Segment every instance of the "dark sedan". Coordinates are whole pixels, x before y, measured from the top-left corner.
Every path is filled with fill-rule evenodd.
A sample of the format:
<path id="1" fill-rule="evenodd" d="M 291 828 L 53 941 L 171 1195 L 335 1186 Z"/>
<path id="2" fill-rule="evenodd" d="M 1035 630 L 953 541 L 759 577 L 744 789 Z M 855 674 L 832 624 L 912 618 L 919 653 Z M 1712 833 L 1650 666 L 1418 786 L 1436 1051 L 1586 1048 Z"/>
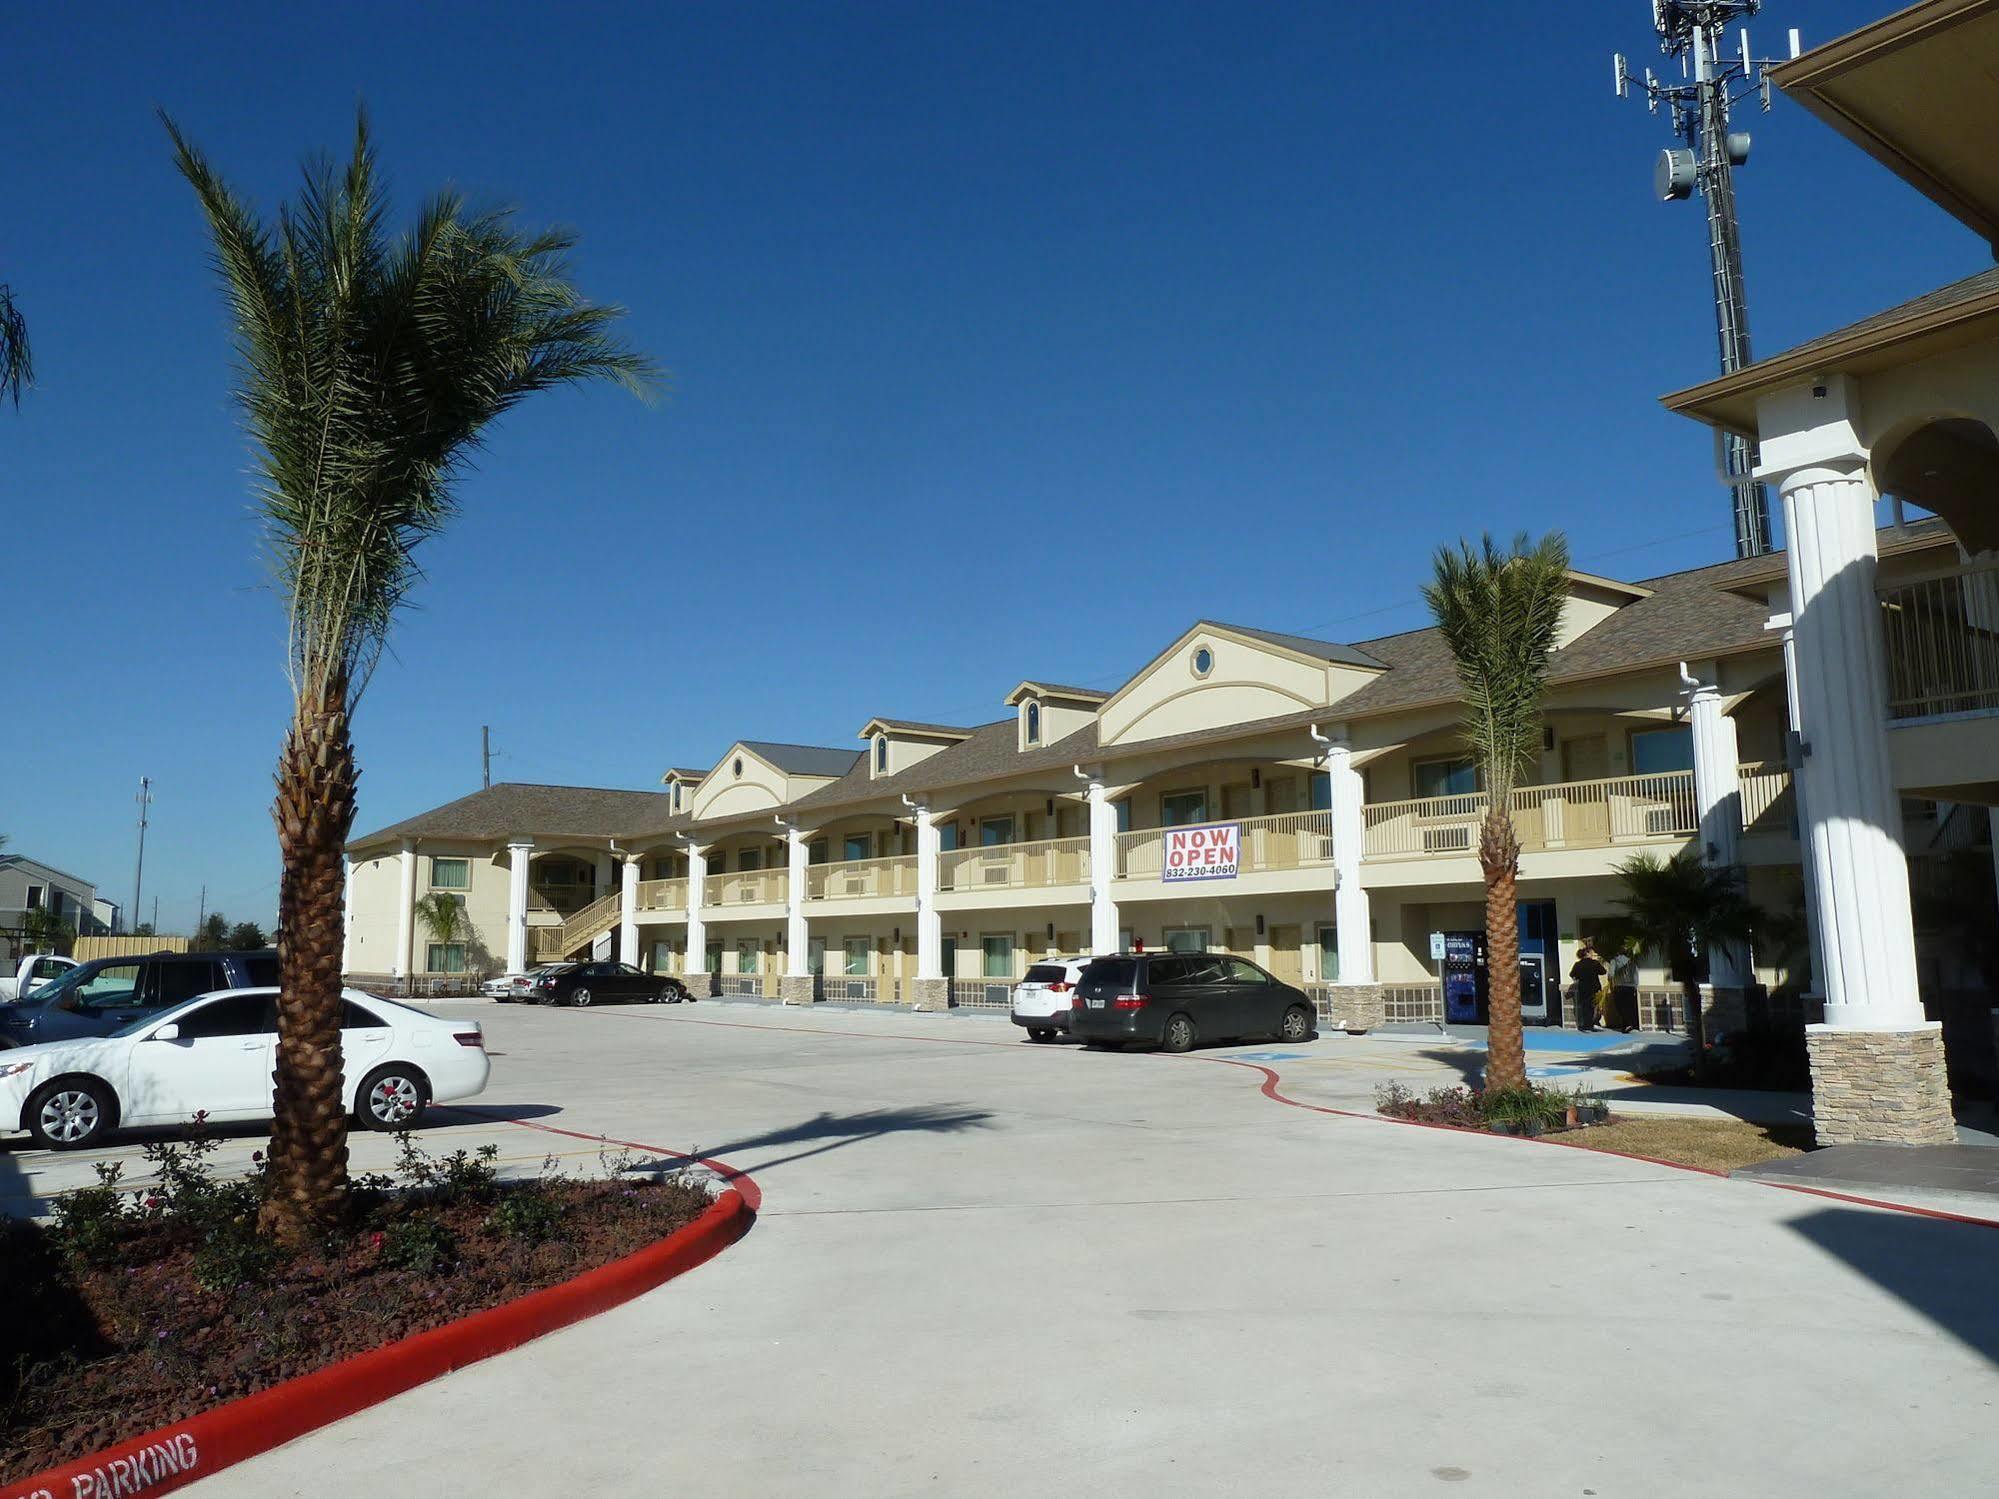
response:
<path id="1" fill-rule="evenodd" d="M 1145 1041 L 1170 1052 L 1184 1052 L 1197 1043 L 1272 1037 L 1295 1043 L 1312 1037 L 1316 1014 L 1310 997 L 1247 961 L 1227 954 L 1161 952 L 1094 958 L 1078 978 L 1070 1021 L 1070 1032 L 1096 1049 Z"/>
<path id="2" fill-rule="evenodd" d="M 530 995 L 538 1003 L 584 1007 L 601 1002 L 679 1003 L 690 1000 L 686 989 L 676 977 L 647 974 L 633 965 L 610 961 L 558 965 L 538 974 Z"/>

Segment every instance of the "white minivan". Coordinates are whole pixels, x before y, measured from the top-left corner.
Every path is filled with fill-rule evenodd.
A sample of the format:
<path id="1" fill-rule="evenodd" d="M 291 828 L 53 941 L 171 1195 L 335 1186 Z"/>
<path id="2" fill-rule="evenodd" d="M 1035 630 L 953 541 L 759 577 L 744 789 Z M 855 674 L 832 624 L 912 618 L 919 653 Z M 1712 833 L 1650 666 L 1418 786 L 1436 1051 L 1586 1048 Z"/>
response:
<path id="1" fill-rule="evenodd" d="M 1075 986 L 1082 971 L 1091 960 L 1087 957 L 1047 958 L 1033 964 L 1012 991 L 1011 1016 L 1013 1023 L 1026 1029 L 1032 1042 L 1052 1042 L 1059 1032 L 1067 1032 Z"/>

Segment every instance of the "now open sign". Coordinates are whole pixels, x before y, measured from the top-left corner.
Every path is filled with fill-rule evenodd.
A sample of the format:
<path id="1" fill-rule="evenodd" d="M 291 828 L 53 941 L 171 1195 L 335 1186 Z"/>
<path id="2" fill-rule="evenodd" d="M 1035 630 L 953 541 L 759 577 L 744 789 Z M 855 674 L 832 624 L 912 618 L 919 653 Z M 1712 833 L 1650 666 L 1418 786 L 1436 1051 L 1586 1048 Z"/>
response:
<path id="1" fill-rule="evenodd" d="M 1227 824 L 1170 828 L 1165 831 L 1163 877 L 1165 881 L 1232 879 L 1239 873 L 1240 853 L 1240 824 Z"/>

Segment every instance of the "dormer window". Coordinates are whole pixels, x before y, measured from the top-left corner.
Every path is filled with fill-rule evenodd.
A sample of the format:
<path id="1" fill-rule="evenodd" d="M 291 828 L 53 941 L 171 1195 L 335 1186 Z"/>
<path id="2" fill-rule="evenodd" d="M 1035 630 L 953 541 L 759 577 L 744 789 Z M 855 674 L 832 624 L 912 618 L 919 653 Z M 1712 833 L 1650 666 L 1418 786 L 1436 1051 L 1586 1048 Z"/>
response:
<path id="1" fill-rule="evenodd" d="M 739 756 L 734 759 L 732 767 L 732 773 L 734 777 L 740 779 L 744 772 L 744 760 Z"/>
<path id="2" fill-rule="evenodd" d="M 1024 711 L 1025 719 L 1024 733 L 1027 744 L 1038 744 L 1041 740 L 1041 709 L 1039 703 L 1031 701 L 1026 704 Z"/>
<path id="3" fill-rule="evenodd" d="M 886 735 L 877 735 L 874 740 L 874 769 L 877 776 L 887 773 L 889 762 L 889 743 Z"/>
<path id="4" fill-rule="evenodd" d="M 682 805 L 682 786 L 679 782 L 675 782 L 672 787 L 672 807 L 674 812 L 680 812 Z"/>

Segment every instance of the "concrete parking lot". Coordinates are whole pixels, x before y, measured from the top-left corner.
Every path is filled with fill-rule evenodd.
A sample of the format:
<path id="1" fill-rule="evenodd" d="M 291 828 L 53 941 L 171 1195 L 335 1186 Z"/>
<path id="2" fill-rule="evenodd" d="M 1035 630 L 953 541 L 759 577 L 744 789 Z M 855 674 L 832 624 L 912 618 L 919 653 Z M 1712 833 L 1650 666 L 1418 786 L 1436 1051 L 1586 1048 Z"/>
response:
<path id="1" fill-rule="evenodd" d="M 1179 1058 L 1028 1046 L 998 1018 L 708 1005 L 576 1012 L 480 1007 L 497 1060 L 487 1097 L 424 1132 L 432 1149 L 491 1140 L 520 1168 L 553 1151 L 593 1168 L 596 1135 L 724 1158 L 756 1175 L 767 1200 L 757 1227 L 718 1260 L 622 1309 L 424 1387 L 199 1485 L 210 1496 L 333 1495 L 402 1484 L 419 1454 L 430 1486 L 463 1493 L 956 1494 L 1408 1493 L 1860 1495 L 1983 1490 L 1999 1454 L 1999 1304 L 1991 1294 L 1999 1237 L 1991 1229 L 1913 1217 L 1585 1152 L 1309 1112 L 1265 1097 L 1262 1072 L 1217 1063 L 1253 1055 L 1291 1096 L 1365 1103 L 1399 1043 L 1329 1037 L 1299 1048 L 1245 1046 Z M 16 1145 L 14 1210 L 89 1174 Z M 360 1166 L 389 1151 L 380 1138 L 356 1140 Z M 255 1133 L 224 1147 L 247 1159 Z"/>

